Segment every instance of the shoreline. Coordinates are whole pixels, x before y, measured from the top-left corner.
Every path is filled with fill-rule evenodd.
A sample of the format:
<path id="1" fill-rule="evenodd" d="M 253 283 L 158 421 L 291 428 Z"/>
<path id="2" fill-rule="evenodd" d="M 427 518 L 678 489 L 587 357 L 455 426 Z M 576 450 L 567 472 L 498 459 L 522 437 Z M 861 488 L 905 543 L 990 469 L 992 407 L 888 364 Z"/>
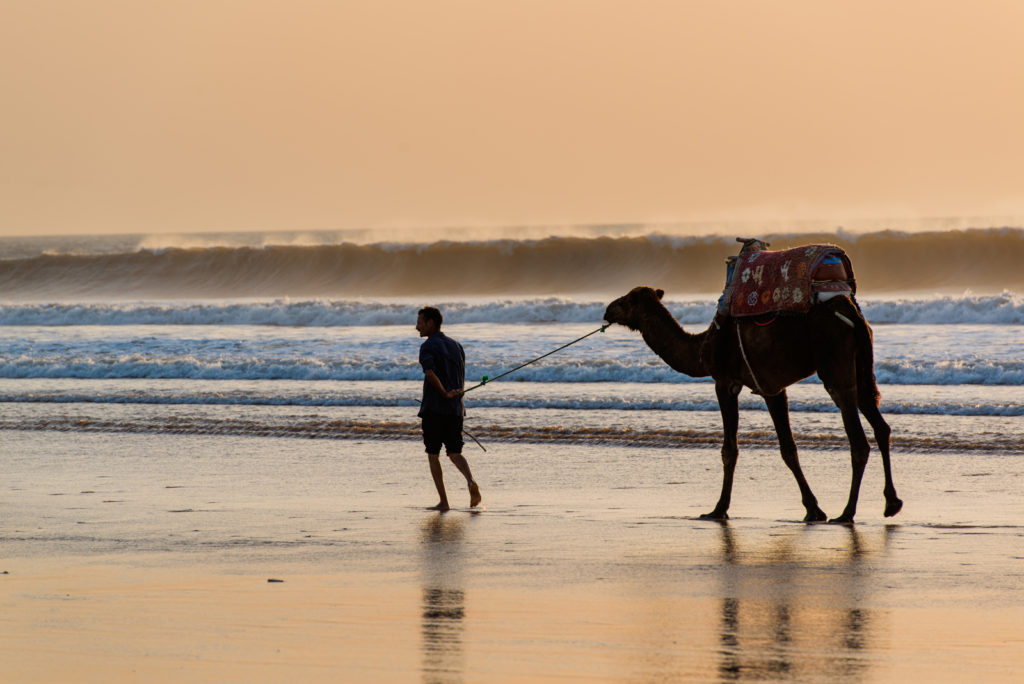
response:
<path id="1" fill-rule="evenodd" d="M 647 681 L 661 679 L 695 681 L 787 679 L 794 681 L 1013 681 L 1024 668 L 1024 592 L 1019 457 L 958 459 L 955 455 L 902 454 L 893 467 L 906 510 L 894 519 L 883 519 L 877 458 L 868 467 L 856 526 L 804 525 L 795 486 L 773 450 L 745 449 L 728 524 L 695 519 L 714 499 L 720 479 L 717 459 L 704 450 L 634 449 L 508 445 L 472 459 L 487 510 L 470 513 L 460 499 L 449 514 L 428 513 L 432 492 L 419 444 L 368 441 L 337 444 L 276 438 L 53 434 L 25 434 L 8 456 L 0 500 L 0 643 L 6 676 L 24 682 L 141 680 L 334 681 Z M 836 507 L 848 485 L 848 459 L 809 449 L 802 451 L 805 470 L 827 512 Z M 463 495 L 453 469 L 446 469 L 450 494 Z"/>

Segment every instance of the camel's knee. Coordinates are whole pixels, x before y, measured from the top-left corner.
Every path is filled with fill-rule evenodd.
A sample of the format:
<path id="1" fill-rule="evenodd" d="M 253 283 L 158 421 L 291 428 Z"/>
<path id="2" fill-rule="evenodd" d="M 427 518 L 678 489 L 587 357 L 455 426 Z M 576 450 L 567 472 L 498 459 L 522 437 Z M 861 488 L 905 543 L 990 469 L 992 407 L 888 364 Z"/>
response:
<path id="1" fill-rule="evenodd" d="M 797 449 L 797 445 L 791 431 L 779 431 L 777 426 L 777 439 L 779 444 L 780 450 L 784 456 L 788 453 L 796 453 Z"/>
<path id="2" fill-rule="evenodd" d="M 870 449 L 870 444 L 866 434 L 862 429 L 848 432 L 852 452 L 856 455 L 862 455 L 866 462 Z"/>
<path id="3" fill-rule="evenodd" d="M 864 471 L 869 460 L 870 450 L 865 439 L 863 446 L 858 445 L 858 446 L 851 449 L 851 460 L 855 471 Z"/>
<path id="4" fill-rule="evenodd" d="M 889 444 L 891 436 L 891 429 L 887 422 L 881 419 L 878 424 L 873 426 L 876 442 L 881 446 L 887 447 Z"/>
<path id="5" fill-rule="evenodd" d="M 891 435 L 891 429 L 889 425 L 875 407 L 869 406 L 860 408 L 871 427 L 878 442 L 884 441 L 888 442 Z"/>
<path id="6" fill-rule="evenodd" d="M 784 463 L 791 471 L 796 472 L 801 470 L 797 448 L 795 445 L 788 447 L 784 446 L 781 450 L 781 456 Z"/>
<path id="7" fill-rule="evenodd" d="M 866 463 L 870 447 L 867 436 L 860 422 L 859 416 L 856 411 L 849 411 L 843 410 L 843 420 L 845 431 L 849 441 L 851 452 L 855 462 L 857 462 L 862 459 Z"/>

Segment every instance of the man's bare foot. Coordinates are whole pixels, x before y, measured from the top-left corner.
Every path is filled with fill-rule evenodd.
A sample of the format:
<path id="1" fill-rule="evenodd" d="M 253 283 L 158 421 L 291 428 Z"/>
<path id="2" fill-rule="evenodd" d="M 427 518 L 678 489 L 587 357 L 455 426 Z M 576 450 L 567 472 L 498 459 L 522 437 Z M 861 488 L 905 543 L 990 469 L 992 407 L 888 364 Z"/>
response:
<path id="1" fill-rule="evenodd" d="M 441 512 L 445 512 L 450 510 L 450 507 L 447 502 L 440 502 L 436 505 L 427 509 L 428 510 L 433 510 Z"/>
<path id="2" fill-rule="evenodd" d="M 469 482 L 470 502 L 470 507 L 474 507 L 480 504 L 482 497 L 478 485 L 474 482 Z"/>

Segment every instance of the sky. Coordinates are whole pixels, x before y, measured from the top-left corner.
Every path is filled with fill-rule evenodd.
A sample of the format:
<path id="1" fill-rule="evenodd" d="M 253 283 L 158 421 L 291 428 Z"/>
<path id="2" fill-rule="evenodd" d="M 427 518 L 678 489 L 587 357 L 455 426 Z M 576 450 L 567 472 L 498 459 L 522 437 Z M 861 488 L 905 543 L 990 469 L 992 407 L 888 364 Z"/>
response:
<path id="1" fill-rule="evenodd" d="M 821 219 L 846 223 L 873 218 L 1024 217 L 1024 3 L 1017 0 L 944 1 L 518 0 L 0 0 L 0 235 L 290 230 L 411 230 L 450 226 L 471 227 Z"/>

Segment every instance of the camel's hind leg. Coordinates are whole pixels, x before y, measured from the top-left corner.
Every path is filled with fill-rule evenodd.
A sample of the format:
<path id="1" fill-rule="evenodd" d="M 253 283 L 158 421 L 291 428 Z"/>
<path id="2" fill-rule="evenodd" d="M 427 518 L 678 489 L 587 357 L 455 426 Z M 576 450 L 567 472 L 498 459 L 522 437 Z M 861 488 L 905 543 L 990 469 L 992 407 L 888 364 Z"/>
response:
<path id="1" fill-rule="evenodd" d="M 899 513 L 904 503 L 898 498 L 894 484 L 891 470 L 890 447 L 890 439 L 891 429 L 881 414 L 876 403 L 876 394 L 873 392 L 866 396 L 861 392 L 858 397 L 861 411 L 873 429 L 875 437 L 882 459 L 885 483 L 883 493 L 886 500 L 886 504 L 884 513 L 885 517 L 892 517 Z"/>
<path id="2" fill-rule="evenodd" d="M 804 522 L 819 522 L 827 520 L 826 514 L 819 508 L 818 503 L 807 482 L 800 466 L 796 444 L 792 434 L 789 415 L 787 392 L 783 391 L 776 395 L 763 397 L 773 421 L 779 441 L 782 458 L 793 474 L 798 484 L 806 511 Z"/>
<path id="3" fill-rule="evenodd" d="M 850 444 L 852 468 L 852 478 L 848 502 L 841 515 L 829 522 L 838 523 L 852 523 L 855 517 L 861 483 L 869 455 L 870 447 L 860 419 L 856 389 L 853 383 L 839 387 L 831 386 L 822 378 L 826 383 L 826 387 L 841 413 L 844 426 Z"/>
<path id="4" fill-rule="evenodd" d="M 871 330 L 861 313 L 855 302 L 835 300 L 838 307 L 846 307 L 849 319 L 854 322 L 856 353 L 857 403 L 861 411 L 872 427 L 882 458 L 885 483 L 883 492 L 886 500 L 884 515 L 889 518 L 900 512 L 903 503 L 898 497 L 892 480 L 890 453 L 890 438 L 891 430 L 878 409 L 879 395 L 873 368 L 873 338 Z"/>
<path id="5" fill-rule="evenodd" d="M 703 519 L 711 519 L 724 520 L 728 518 L 727 512 L 731 501 L 731 493 L 735 469 L 738 458 L 738 443 L 737 438 L 739 417 L 738 412 L 738 395 L 741 388 L 732 386 L 728 383 L 718 382 L 716 386 L 716 392 L 723 421 L 724 438 L 722 447 L 723 481 L 720 498 L 713 511 L 699 516 Z"/>

